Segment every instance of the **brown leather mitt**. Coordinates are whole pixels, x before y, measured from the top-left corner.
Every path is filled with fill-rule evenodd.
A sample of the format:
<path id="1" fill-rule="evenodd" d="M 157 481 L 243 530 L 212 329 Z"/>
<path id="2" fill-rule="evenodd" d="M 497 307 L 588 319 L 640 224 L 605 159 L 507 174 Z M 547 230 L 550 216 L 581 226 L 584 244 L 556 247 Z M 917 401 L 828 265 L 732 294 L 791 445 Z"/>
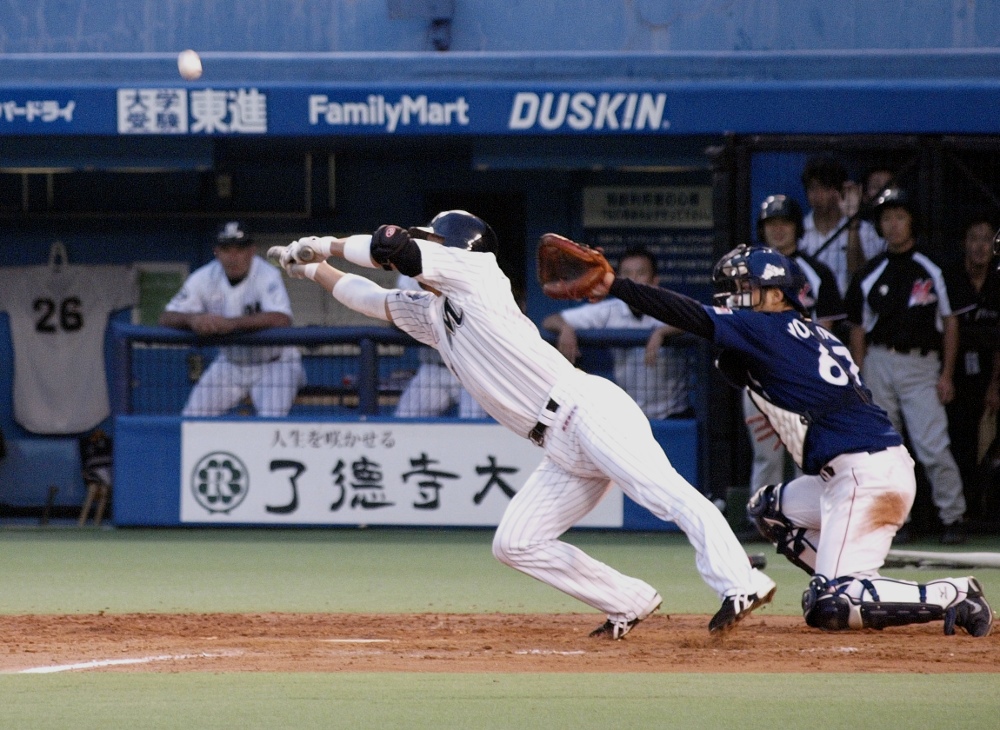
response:
<path id="1" fill-rule="evenodd" d="M 537 274 L 544 293 L 551 298 L 567 300 L 587 299 L 596 285 L 604 279 L 605 274 L 614 271 L 600 251 L 554 233 L 546 233 L 541 236 L 537 253 Z"/>

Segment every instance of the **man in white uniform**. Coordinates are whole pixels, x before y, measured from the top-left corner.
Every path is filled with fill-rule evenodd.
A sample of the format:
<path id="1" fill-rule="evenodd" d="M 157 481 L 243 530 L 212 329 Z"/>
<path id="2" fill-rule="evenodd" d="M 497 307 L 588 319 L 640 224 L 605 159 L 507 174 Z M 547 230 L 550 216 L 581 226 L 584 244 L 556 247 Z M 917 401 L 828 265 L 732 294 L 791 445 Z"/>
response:
<path id="1" fill-rule="evenodd" d="M 220 229 L 214 251 L 216 259 L 193 272 L 167 305 L 158 322 L 163 326 L 190 330 L 201 336 L 213 336 L 291 326 L 292 316 L 289 298 L 279 271 L 255 253 L 251 239 L 237 222 L 228 222 Z M 215 416 L 225 413 L 249 393 L 258 416 L 279 417 L 287 415 L 299 388 L 306 383 L 299 350 L 294 347 L 227 346 L 221 348 L 217 357 L 195 385 L 182 412 L 183 416 Z"/>
<path id="2" fill-rule="evenodd" d="M 557 347 L 570 362 L 575 362 L 580 355 L 576 333 L 577 329 L 646 329 L 651 331 L 646 346 L 626 349 L 614 349 L 614 379 L 638 404 L 648 419 L 662 419 L 689 415 L 691 408 L 688 388 L 689 374 L 684 353 L 671 353 L 663 348 L 664 338 L 682 332 L 633 309 L 619 299 L 609 298 L 600 302 L 584 304 L 547 316 L 543 322 L 543 327 L 558 334 Z M 618 277 L 649 285 L 657 284 L 656 260 L 648 250 L 637 248 L 624 251 L 618 267 Z"/>
<path id="3" fill-rule="evenodd" d="M 659 607 L 662 598 L 652 586 L 615 570 L 558 538 L 598 504 L 614 481 L 629 497 L 662 519 L 677 522 L 695 548 L 697 569 L 722 600 L 722 606 L 709 623 L 710 632 L 725 631 L 774 596 L 775 583 L 752 566 L 721 512 L 675 471 L 654 439 L 646 417 L 624 391 L 610 381 L 578 371 L 557 350 L 545 342 L 512 297 L 510 283 L 496 262 L 496 235 L 483 221 L 461 210 L 437 215 L 430 230 L 382 226 L 371 236 L 307 238 L 270 250 L 291 277 L 312 279 L 348 307 L 372 317 L 389 320 L 416 339 L 437 349 L 448 368 L 494 419 L 545 449 L 544 459 L 509 505 L 494 536 L 493 553 L 499 560 L 607 614 L 607 620 L 590 635 L 618 640 Z M 342 272 L 326 263 L 299 263 L 336 255 L 362 266 L 394 269 L 417 279 L 426 291 L 385 290 L 366 278 Z"/>

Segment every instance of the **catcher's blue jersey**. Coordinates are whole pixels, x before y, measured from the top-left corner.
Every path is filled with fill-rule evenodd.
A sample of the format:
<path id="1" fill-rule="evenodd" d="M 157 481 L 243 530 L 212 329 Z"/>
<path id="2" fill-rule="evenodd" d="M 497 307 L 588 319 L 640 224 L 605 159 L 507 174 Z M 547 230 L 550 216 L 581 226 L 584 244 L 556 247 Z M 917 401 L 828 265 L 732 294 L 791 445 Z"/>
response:
<path id="1" fill-rule="evenodd" d="M 705 310 L 714 323 L 714 342 L 725 350 L 722 358 L 729 357 L 729 367 L 742 368 L 748 374 L 751 388 L 782 409 L 804 415 L 810 424 L 803 445 L 803 472 L 816 475 L 826 463 L 840 454 L 879 450 L 901 444 L 902 440 L 881 408 L 874 404 L 847 347 L 830 332 L 803 318 L 796 312 L 766 313 L 746 309 L 732 310 L 706 306 Z"/>

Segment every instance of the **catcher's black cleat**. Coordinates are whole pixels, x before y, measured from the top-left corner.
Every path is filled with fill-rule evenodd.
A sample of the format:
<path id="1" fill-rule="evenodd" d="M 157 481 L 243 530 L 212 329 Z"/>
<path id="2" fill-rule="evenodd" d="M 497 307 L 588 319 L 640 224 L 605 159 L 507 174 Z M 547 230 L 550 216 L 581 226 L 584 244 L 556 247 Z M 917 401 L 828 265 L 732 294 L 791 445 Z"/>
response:
<path id="1" fill-rule="evenodd" d="M 643 617 L 630 620 L 623 619 L 613 620 L 609 618 L 604 623 L 589 634 L 590 638 L 606 638 L 612 640 L 620 640 L 627 634 L 640 622 L 659 609 L 662 601 L 657 595 L 655 606 Z"/>
<path id="2" fill-rule="evenodd" d="M 756 593 L 747 595 L 741 594 L 725 597 L 719 610 L 710 621 L 709 626 L 710 633 L 721 633 L 729 631 L 740 621 L 756 609 L 772 602 L 777 587 L 773 585 L 762 597 Z"/>
<path id="3" fill-rule="evenodd" d="M 947 609 L 945 613 L 944 635 L 954 635 L 956 625 L 972 636 L 977 637 L 985 637 L 990 633 L 993 621 L 993 612 L 983 593 L 981 585 L 976 578 L 970 576 L 967 596 L 963 601 Z"/>

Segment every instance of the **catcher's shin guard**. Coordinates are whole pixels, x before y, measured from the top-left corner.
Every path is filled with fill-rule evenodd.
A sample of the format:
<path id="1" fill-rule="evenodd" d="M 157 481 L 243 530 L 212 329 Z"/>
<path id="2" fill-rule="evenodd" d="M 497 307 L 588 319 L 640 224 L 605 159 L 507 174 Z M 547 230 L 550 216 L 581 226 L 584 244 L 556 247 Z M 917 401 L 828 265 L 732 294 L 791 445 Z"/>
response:
<path id="1" fill-rule="evenodd" d="M 879 630 L 886 628 L 941 620 L 945 618 L 945 606 L 926 602 L 927 586 L 882 578 L 858 579 L 848 576 L 829 581 L 817 574 L 811 581 L 803 596 L 803 610 L 807 625 L 824 630 L 832 631 L 867 628 Z M 860 585 L 862 594 L 855 599 L 845 593 L 856 579 Z M 878 590 L 878 586 L 888 590 L 890 595 L 904 600 L 882 600 Z M 909 601 L 905 600 L 911 592 L 920 600 Z"/>
<path id="2" fill-rule="evenodd" d="M 811 577 L 814 573 L 816 558 L 816 547 L 810 543 L 806 537 L 806 529 L 794 526 L 781 511 L 781 495 L 784 484 L 765 485 L 753 495 L 747 505 L 748 519 L 757 526 L 758 531 L 776 547 L 778 553 L 783 555 L 795 565 L 803 570 Z"/>

